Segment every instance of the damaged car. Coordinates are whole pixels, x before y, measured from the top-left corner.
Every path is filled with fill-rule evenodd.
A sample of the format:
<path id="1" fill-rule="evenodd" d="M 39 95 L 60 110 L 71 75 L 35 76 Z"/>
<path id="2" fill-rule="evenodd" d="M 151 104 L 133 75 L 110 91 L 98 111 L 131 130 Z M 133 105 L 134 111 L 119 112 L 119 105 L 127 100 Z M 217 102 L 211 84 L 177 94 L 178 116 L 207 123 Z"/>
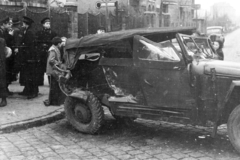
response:
<path id="1" fill-rule="evenodd" d="M 66 118 L 78 131 L 86 133 L 93 134 L 99 131 L 104 121 L 104 111 L 102 106 L 106 106 L 116 120 L 123 122 L 132 122 L 137 118 L 141 118 L 155 120 L 160 120 L 178 123 L 213 127 L 212 136 L 215 136 L 219 125 L 227 123 L 229 138 L 236 150 L 240 151 L 240 99 L 238 98 L 240 94 L 240 64 L 232 62 L 223 61 L 219 60 L 217 55 L 211 45 L 211 41 L 206 37 L 192 37 L 191 35 L 195 28 L 165 28 L 137 29 L 113 32 L 97 35 L 91 35 L 83 37 L 79 39 L 68 39 L 66 45 L 65 61 L 68 71 L 62 70 L 56 66 L 59 71 L 58 79 L 61 89 L 67 96 L 65 103 L 65 108 Z"/>

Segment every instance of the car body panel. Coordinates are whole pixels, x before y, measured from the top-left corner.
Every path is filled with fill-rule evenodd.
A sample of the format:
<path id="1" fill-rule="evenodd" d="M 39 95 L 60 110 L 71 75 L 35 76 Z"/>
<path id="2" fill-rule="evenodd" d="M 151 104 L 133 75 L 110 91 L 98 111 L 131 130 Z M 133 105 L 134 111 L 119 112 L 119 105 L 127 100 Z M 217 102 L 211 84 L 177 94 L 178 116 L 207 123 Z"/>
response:
<path id="1" fill-rule="evenodd" d="M 211 75 L 211 70 L 213 67 L 216 71 L 216 76 L 219 76 L 233 78 L 237 79 L 240 78 L 240 68 L 239 63 L 235 62 L 231 62 L 225 61 L 213 60 L 205 59 L 203 60 L 195 61 L 192 63 L 193 73 L 196 74 L 202 74 Z"/>

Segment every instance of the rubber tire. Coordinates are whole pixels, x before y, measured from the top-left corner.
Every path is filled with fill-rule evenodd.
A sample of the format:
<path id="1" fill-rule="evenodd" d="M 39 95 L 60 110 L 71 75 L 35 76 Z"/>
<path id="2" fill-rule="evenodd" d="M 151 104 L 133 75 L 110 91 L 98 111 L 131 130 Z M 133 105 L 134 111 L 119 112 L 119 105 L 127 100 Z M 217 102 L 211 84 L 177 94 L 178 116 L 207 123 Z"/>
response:
<path id="1" fill-rule="evenodd" d="M 99 131 L 99 130 L 103 123 L 104 119 L 104 114 L 103 109 L 100 102 L 99 101 L 91 92 L 86 103 L 76 98 L 71 97 L 67 97 L 65 101 L 64 108 L 66 115 L 67 120 L 69 121 L 71 125 L 79 131 L 84 133 L 93 134 Z M 89 107 L 91 114 L 91 118 L 90 122 L 86 124 L 82 123 L 76 119 L 75 120 L 74 112 L 73 110 L 76 104 L 80 105 L 84 105 L 88 107 Z"/>
<path id="2" fill-rule="evenodd" d="M 228 119 L 227 127 L 228 133 L 229 138 L 231 143 L 236 150 L 237 150 L 239 154 L 240 152 L 240 105 L 238 105 L 231 113 Z"/>

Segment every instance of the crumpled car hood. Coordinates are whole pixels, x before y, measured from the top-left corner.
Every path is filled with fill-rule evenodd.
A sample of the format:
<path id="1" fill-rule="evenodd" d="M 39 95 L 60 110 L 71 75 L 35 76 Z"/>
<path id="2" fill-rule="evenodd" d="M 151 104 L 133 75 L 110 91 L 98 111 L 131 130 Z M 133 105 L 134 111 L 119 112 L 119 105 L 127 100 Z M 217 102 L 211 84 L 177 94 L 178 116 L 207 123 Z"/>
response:
<path id="1" fill-rule="evenodd" d="M 194 74 L 201 75 L 206 74 L 204 75 L 209 75 L 211 74 L 211 70 L 214 68 L 216 72 L 216 75 L 219 76 L 227 77 L 240 78 L 240 63 L 217 60 L 201 59 L 199 60 L 194 60 L 191 65 L 193 75 Z"/>

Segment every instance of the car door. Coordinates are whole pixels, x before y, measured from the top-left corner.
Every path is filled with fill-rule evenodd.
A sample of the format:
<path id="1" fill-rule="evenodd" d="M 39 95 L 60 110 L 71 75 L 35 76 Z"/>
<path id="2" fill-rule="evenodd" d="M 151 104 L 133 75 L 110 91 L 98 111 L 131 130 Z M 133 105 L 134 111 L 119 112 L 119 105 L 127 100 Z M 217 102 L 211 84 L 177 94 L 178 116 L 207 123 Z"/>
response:
<path id="1" fill-rule="evenodd" d="M 161 43 L 157 43 L 150 40 L 146 38 L 139 36 L 134 36 L 134 64 L 138 69 L 140 80 L 144 95 L 146 99 L 148 106 L 152 107 L 156 107 L 172 109 L 190 109 L 194 102 L 194 94 L 192 94 L 192 90 L 189 84 L 189 76 L 186 63 L 183 59 L 180 47 L 176 45 L 178 41 L 173 42 L 172 40 L 165 41 Z"/>

